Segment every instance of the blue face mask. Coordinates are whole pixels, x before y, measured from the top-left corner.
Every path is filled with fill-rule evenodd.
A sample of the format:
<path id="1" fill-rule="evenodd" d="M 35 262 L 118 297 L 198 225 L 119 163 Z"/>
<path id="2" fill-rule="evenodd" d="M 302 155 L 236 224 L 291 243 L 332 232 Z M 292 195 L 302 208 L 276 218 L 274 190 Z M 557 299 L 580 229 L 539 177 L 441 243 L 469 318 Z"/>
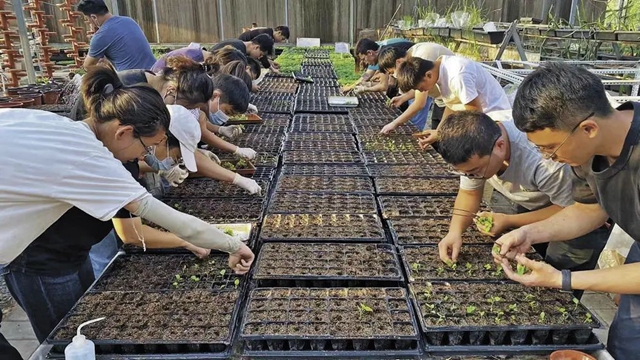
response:
<path id="1" fill-rule="evenodd" d="M 214 113 L 209 113 L 209 121 L 215 125 L 225 125 L 229 119 L 230 117 L 223 112 L 220 108 L 220 97 L 218 97 L 218 107 L 217 105 L 218 110 Z"/>
<path id="2" fill-rule="evenodd" d="M 173 167 L 175 163 L 171 157 L 168 157 L 162 160 L 157 159 L 155 155 L 151 154 L 147 154 L 144 159 L 144 160 L 150 167 L 156 171 L 164 170 L 168 170 L 172 168 Z"/>

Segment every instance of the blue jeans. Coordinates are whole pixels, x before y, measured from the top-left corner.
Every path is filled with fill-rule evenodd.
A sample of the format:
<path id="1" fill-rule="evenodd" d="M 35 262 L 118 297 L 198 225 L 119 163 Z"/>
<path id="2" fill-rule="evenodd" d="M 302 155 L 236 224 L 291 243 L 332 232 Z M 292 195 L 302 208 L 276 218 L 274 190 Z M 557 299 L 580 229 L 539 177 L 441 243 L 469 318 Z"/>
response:
<path id="1" fill-rule="evenodd" d="M 429 113 L 429 110 L 433 101 L 432 97 L 428 97 L 425 107 L 418 112 L 411 120 L 410 118 L 410 123 L 417 127 L 420 131 L 427 130 L 427 125 Z M 414 99 L 409 100 L 409 104 L 412 104 L 414 101 Z"/>
<path id="2" fill-rule="evenodd" d="M 92 247 L 89 253 L 90 260 L 93 267 L 93 271 L 95 278 L 99 277 L 107 266 L 117 253 L 120 246 L 119 241 L 116 236 L 115 230 L 112 230 L 103 240 L 93 246 Z"/>
<path id="3" fill-rule="evenodd" d="M 63 276 L 44 276 L 31 274 L 10 265 L 4 270 L 8 270 L 4 277 L 11 295 L 26 313 L 33 328 L 38 341 L 42 343 L 57 325 L 86 291 L 95 280 L 90 260 L 88 259 L 77 272 Z"/>
<path id="4" fill-rule="evenodd" d="M 640 353 L 640 295 L 621 295 L 618 309 L 610 328 L 608 338 L 607 349 L 616 360 L 637 360 Z M 628 255 L 625 264 L 640 262 L 640 245 L 636 241 L 631 247 Z"/>
<path id="5" fill-rule="evenodd" d="M 9 344 L 8 340 L 0 333 L 0 354 L 3 360 L 23 360 L 19 352 L 13 346 Z M 2 310 L 0 307 L 0 324 L 2 320 Z"/>

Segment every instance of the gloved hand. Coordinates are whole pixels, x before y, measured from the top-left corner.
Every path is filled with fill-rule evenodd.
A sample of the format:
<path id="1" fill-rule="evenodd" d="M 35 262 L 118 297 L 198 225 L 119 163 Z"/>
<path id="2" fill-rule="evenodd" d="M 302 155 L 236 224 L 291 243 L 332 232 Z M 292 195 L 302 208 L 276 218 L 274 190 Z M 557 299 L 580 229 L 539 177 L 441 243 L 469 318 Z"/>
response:
<path id="1" fill-rule="evenodd" d="M 356 86 L 353 91 L 354 91 L 355 94 L 358 95 L 365 93 L 367 88 L 365 86 L 359 85 L 360 86 Z"/>
<path id="2" fill-rule="evenodd" d="M 244 177 L 236 173 L 233 182 L 233 184 L 238 186 L 246 190 L 251 194 L 254 194 L 261 195 L 262 191 L 261 187 L 259 186 L 255 180 Z"/>
<path id="3" fill-rule="evenodd" d="M 248 160 L 254 159 L 257 155 L 256 151 L 250 148 L 245 148 L 237 147 L 237 148 L 234 153 L 234 154 L 238 155 L 243 158 L 250 159 Z"/>
<path id="4" fill-rule="evenodd" d="M 219 134 L 224 136 L 230 139 L 232 139 L 241 134 L 242 134 L 242 126 L 240 125 L 230 125 L 228 126 L 221 126 L 219 129 Z"/>
<path id="5" fill-rule="evenodd" d="M 217 155 L 208 150 L 202 149 L 198 149 L 202 154 L 206 156 L 219 165 L 220 163 L 221 165 L 221 160 L 219 159 Z"/>
<path id="6" fill-rule="evenodd" d="M 171 169 L 167 170 L 159 170 L 158 174 L 167 180 L 172 187 L 176 187 L 184 181 L 188 177 L 189 173 L 186 169 L 181 169 L 179 165 L 174 165 Z"/>
<path id="7" fill-rule="evenodd" d="M 255 105 L 251 104 L 249 104 L 247 109 L 246 113 L 251 114 L 256 114 L 258 113 L 258 109 Z"/>

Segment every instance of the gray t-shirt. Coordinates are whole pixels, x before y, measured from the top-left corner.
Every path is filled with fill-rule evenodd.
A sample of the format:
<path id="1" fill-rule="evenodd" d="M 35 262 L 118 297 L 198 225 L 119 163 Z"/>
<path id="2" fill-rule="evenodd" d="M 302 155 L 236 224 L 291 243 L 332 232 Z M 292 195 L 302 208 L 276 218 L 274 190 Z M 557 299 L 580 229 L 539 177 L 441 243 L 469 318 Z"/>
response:
<path id="1" fill-rule="evenodd" d="M 627 135 L 620 155 L 614 163 L 610 165 L 605 157 L 595 156 L 587 164 L 573 168 L 574 174 L 578 179 L 585 179 L 595 194 L 595 198 L 600 205 L 607 213 L 611 219 L 636 241 L 640 241 L 640 149 L 638 145 L 640 141 L 640 103 L 634 102 L 627 102 L 618 107 L 618 110 L 633 110 L 634 114 L 631 126 Z M 591 204 L 594 199 L 574 190 L 574 198 L 576 202 Z"/>
<path id="2" fill-rule="evenodd" d="M 98 30 L 91 39 L 90 43 L 89 56 L 96 58 L 106 57 L 113 64 L 117 71 L 133 69 L 150 69 L 156 61 L 149 44 L 142 30 L 134 20 L 128 17 L 118 16 L 111 16 Z"/>
<path id="3" fill-rule="evenodd" d="M 509 138 L 511 154 L 508 167 L 500 176 L 496 175 L 486 180 L 480 179 L 471 179 L 465 176 L 461 177 L 460 188 L 466 190 L 474 190 L 481 189 L 486 181 L 496 190 L 514 202 L 529 210 L 536 210 L 554 204 L 565 207 L 574 203 L 572 196 L 572 179 L 570 167 L 550 160 L 544 159 L 541 154 L 531 142 L 529 142 L 525 134 L 518 130 L 512 121 L 501 122 Z"/>

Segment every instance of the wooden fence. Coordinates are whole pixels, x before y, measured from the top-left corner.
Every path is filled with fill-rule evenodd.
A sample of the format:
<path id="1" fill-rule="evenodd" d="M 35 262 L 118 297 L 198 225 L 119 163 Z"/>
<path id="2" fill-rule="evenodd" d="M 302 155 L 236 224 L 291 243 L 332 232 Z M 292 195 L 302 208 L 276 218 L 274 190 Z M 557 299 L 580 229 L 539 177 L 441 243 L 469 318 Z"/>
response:
<path id="1" fill-rule="evenodd" d="M 397 7 L 402 4 L 397 18 L 415 14 L 416 7 L 431 7 L 441 14 L 472 1 L 481 6 L 484 17 L 491 21 L 512 21 L 521 17 L 544 18 L 550 6 L 554 18 L 569 18 L 571 0 L 105 0 L 108 4 L 112 1 L 117 1 L 119 14 L 132 17 L 139 23 L 151 43 L 171 43 L 182 44 L 194 41 L 205 44 L 236 37 L 241 33 L 243 27 L 248 27 L 254 22 L 262 26 L 290 25 L 292 42 L 297 37 L 320 37 L 322 42 L 329 42 L 357 40 L 357 31 L 366 28 L 381 28 L 387 24 Z M 595 19 L 601 16 L 606 5 L 602 0 L 580 0 L 580 6 L 584 11 L 587 19 Z M 51 0 L 45 11 L 54 17 L 48 21 L 49 29 L 59 34 L 67 34 L 67 29 L 59 25 L 58 20 L 62 18 L 62 13 L 53 5 L 63 0 Z M 60 38 L 53 37 L 52 42 L 63 42 Z"/>

